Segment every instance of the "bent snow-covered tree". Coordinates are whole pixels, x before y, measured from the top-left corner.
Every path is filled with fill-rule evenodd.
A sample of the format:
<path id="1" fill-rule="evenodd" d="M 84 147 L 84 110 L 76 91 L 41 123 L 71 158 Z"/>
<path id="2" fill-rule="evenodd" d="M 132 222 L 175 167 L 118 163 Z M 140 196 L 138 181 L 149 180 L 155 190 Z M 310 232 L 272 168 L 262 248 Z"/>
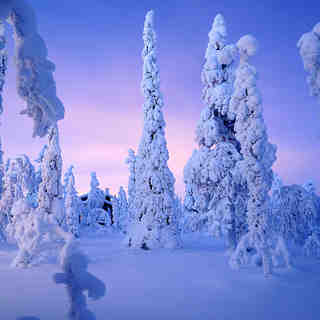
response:
<path id="1" fill-rule="evenodd" d="M 304 69 L 308 74 L 307 78 L 307 82 L 309 86 L 311 95 L 317 97 L 320 103 L 320 22 L 314 26 L 311 32 L 306 33 L 302 35 L 297 44 L 299 49 L 300 55 L 303 61 Z"/>
<path id="2" fill-rule="evenodd" d="M 160 85 L 159 70 L 157 62 L 156 49 L 156 37 L 153 22 L 153 11 L 149 11 L 146 16 L 143 35 L 144 44 L 144 48 L 142 52 L 143 64 L 143 70 L 142 89 L 144 97 L 144 124 L 142 136 L 135 162 L 135 181 L 133 205 L 129 207 L 133 212 L 134 221 L 128 231 L 127 240 L 127 244 L 131 247 L 147 249 L 158 247 L 176 247 L 180 245 L 177 226 L 174 186 L 175 180 L 167 164 L 169 158 L 164 131 L 165 123 L 162 112 L 163 102 L 162 95 L 159 90 Z"/>
<path id="3" fill-rule="evenodd" d="M 27 103 L 27 108 L 20 113 L 26 114 L 34 120 L 33 136 L 45 136 L 50 126 L 54 125 L 59 120 L 64 118 L 64 106 L 58 98 L 56 94 L 56 88 L 52 73 L 55 69 L 55 65 L 47 59 L 48 54 L 46 46 L 44 41 L 39 34 L 35 13 L 28 0 L 7 0 L 0 3 L 0 18 L 7 19 L 13 28 L 15 47 L 15 59 L 17 70 L 17 88 L 19 96 Z M 5 72 L 5 56 L 3 52 L 4 37 L 0 34 L 0 66 L 0 73 Z M 0 86 L 2 89 L 3 83 L 3 78 L 0 74 Z"/>
<path id="4" fill-rule="evenodd" d="M 239 173 L 243 178 L 248 190 L 249 198 L 247 208 L 247 220 L 249 232 L 243 236 L 231 258 L 230 262 L 233 267 L 238 267 L 242 264 L 248 263 L 254 249 L 262 259 L 265 275 L 272 273 L 272 268 L 270 248 L 268 240 L 272 233 L 268 220 L 271 208 L 268 193 L 272 184 L 273 175 L 271 167 L 275 160 L 276 147 L 268 142 L 267 132 L 263 117 L 262 109 L 261 96 L 256 84 L 257 78 L 257 73 L 255 68 L 247 62 L 250 55 L 254 55 L 257 49 L 256 39 L 249 35 L 246 35 L 239 40 L 237 44 L 240 55 L 240 63 L 236 73 L 235 88 L 230 105 L 230 112 L 234 113 L 236 121 L 235 126 L 236 138 L 240 143 L 243 160 L 238 163 L 238 167 Z"/>
<path id="5" fill-rule="evenodd" d="M 199 148 L 195 150 L 184 168 L 184 178 L 186 190 L 184 205 L 188 213 L 187 221 L 189 220 L 190 229 L 194 231 L 206 231 L 218 235 L 222 233 L 227 236 L 229 246 L 234 248 L 238 240 L 245 230 L 245 205 L 246 201 L 245 190 L 241 190 L 241 186 L 234 175 L 233 171 L 237 162 L 241 160 L 239 144 L 235 138 L 234 126 L 235 120 L 229 117 L 229 105 L 233 89 L 235 60 L 237 56 L 237 51 L 235 45 L 227 45 L 227 32 L 223 15 L 219 14 L 215 18 L 209 36 L 209 42 L 205 57 L 206 61 L 202 72 L 203 92 L 203 100 L 205 107 L 202 112 L 196 131 L 196 138 Z"/>

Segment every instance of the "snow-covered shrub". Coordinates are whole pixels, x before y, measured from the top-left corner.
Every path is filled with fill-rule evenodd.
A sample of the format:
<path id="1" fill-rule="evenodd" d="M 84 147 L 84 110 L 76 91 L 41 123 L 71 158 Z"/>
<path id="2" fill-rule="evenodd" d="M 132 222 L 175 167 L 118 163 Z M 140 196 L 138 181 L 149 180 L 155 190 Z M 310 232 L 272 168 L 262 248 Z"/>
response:
<path id="1" fill-rule="evenodd" d="M 314 26 L 311 32 L 308 32 L 302 35 L 297 44 L 298 49 L 303 62 L 304 68 L 307 73 L 308 73 L 307 80 L 310 90 L 310 94 L 319 98 L 320 100 L 320 22 Z"/>
<path id="2" fill-rule="evenodd" d="M 256 41 L 252 36 L 248 35 L 243 37 L 238 41 L 237 45 L 240 55 L 240 63 L 236 71 L 236 76 L 234 92 L 230 104 L 230 113 L 234 114 L 235 118 L 235 136 L 240 144 L 240 152 L 244 158 L 237 165 L 237 169 L 243 178 L 248 190 L 247 217 L 248 233 L 243 236 L 230 260 L 231 267 L 237 267 L 249 261 L 250 254 L 255 251 L 261 257 L 265 275 L 272 273 L 271 248 L 268 240 L 272 235 L 272 230 L 268 221 L 271 214 L 271 208 L 269 196 L 268 194 L 272 184 L 273 175 L 271 167 L 275 160 L 276 147 L 268 142 L 267 132 L 263 117 L 261 96 L 256 84 L 257 80 L 257 73 L 254 67 L 248 63 L 249 56 L 255 54 L 257 47 Z"/>
<path id="3" fill-rule="evenodd" d="M 27 102 L 27 108 L 20 113 L 32 118 L 34 122 L 33 135 L 42 137 L 46 135 L 50 127 L 55 125 L 56 121 L 64 118 L 64 106 L 56 95 L 56 87 L 53 75 L 55 69 L 55 65 L 47 59 L 48 54 L 46 45 L 44 41 L 38 33 L 38 28 L 34 11 L 28 1 L 22 0 L 16 0 L 11 2 L 11 8 L 8 19 L 14 30 L 15 50 L 15 59 L 17 70 L 17 88 L 19 96 Z"/>
<path id="4" fill-rule="evenodd" d="M 225 21 L 222 15 L 218 14 L 215 18 L 209 36 L 209 42 L 205 57 L 206 61 L 201 75 L 203 84 L 203 101 L 205 106 L 196 130 L 196 140 L 199 146 L 194 152 L 184 168 L 184 180 L 186 187 L 184 203 L 186 213 L 185 222 L 191 224 L 186 228 L 192 231 L 206 231 L 217 236 L 223 235 L 227 237 L 229 246 L 234 248 L 245 227 L 246 191 L 239 183 L 239 179 L 234 176 L 236 164 L 242 158 L 239 152 L 239 144 L 235 137 L 234 125 L 235 121 L 234 115 L 230 113 L 229 106 L 233 88 L 235 63 L 237 56 L 237 51 L 234 45 L 227 45 L 227 34 Z"/>
<path id="5" fill-rule="evenodd" d="M 153 23 L 153 11 L 149 11 L 146 16 L 143 35 L 144 44 L 144 48 L 142 52 L 143 66 L 143 77 L 141 85 L 144 97 L 144 125 L 143 132 L 139 147 L 138 152 L 133 161 L 128 163 L 134 164 L 134 170 L 131 172 L 129 184 L 129 202 L 131 202 L 131 196 L 135 197 L 129 205 L 133 221 L 129 227 L 126 242 L 129 246 L 134 247 L 148 249 L 159 247 L 176 247 L 180 245 L 177 224 L 177 220 L 174 202 L 174 184 L 175 180 L 172 173 L 169 169 L 167 163 L 169 156 L 167 148 L 164 129 L 165 123 L 162 112 L 163 102 L 162 95 L 160 91 L 160 80 L 156 52 L 156 38 Z M 134 181 L 133 185 L 130 181 Z"/>
<path id="6" fill-rule="evenodd" d="M 59 227 L 54 215 L 50 215 L 42 210 L 31 208 L 27 201 L 23 199 L 20 199 L 14 203 L 12 210 L 12 223 L 8 225 L 7 229 L 9 236 L 15 240 L 18 246 L 19 250 L 17 255 L 12 263 L 12 266 L 17 267 L 30 267 L 41 263 L 56 262 L 60 251 L 65 242 L 58 231 Z"/>

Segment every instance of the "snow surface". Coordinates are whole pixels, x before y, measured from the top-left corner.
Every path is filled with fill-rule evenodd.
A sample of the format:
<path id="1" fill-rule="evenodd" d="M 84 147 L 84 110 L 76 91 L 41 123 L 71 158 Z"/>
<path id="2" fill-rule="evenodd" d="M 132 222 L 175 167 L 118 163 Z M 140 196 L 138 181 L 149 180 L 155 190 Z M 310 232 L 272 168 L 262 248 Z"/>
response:
<path id="1" fill-rule="evenodd" d="M 129 249 L 122 246 L 123 239 L 118 234 L 102 238 L 84 238 L 80 240 L 81 248 L 88 256 L 90 260 L 87 272 L 93 277 L 102 280 L 106 287 L 106 295 L 97 300 L 87 299 L 87 308 L 95 314 L 97 320 L 161 320 L 192 320 L 196 319 L 207 320 L 263 320 L 294 319 L 316 320 L 320 318 L 318 299 L 320 292 L 320 283 L 319 262 L 310 259 L 298 260 L 292 269 L 276 269 L 274 275 L 267 280 L 261 274 L 261 270 L 254 268 L 248 268 L 233 272 L 229 267 L 224 245 L 220 242 L 194 233 L 184 238 L 184 248 L 175 250 L 157 249 L 150 251 Z M 66 320 L 69 309 L 67 292 L 65 286 L 54 283 L 54 275 L 62 272 L 59 265 L 49 264 L 27 269 L 17 269 L 8 267 L 16 253 L 15 249 L 0 250 L 0 266 L 1 300 L 0 320 L 28 320 Z"/>

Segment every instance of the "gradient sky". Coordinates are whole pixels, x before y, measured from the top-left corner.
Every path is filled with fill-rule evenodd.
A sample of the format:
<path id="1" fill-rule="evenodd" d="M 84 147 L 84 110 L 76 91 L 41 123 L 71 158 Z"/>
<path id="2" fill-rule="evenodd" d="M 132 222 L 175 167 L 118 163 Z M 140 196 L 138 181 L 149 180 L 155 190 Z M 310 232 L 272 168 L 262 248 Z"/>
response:
<path id="1" fill-rule="evenodd" d="M 269 1 L 155 0 L 89 0 L 54 1 L 32 0 L 38 19 L 40 33 L 47 43 L 50 58 L 56 65 L 55 79 L 57 84 L 58 95 L 65 105 L 66 113 L 65 119 L 59 122 L 64 165 L 64 170 L 71 164 L 75 165 L 76 183 L 80 194 L 89 190 L 90 172 L 96 171 L 102 188 L 110 187 L 111 192 L 117 192 L 120 185 L 127 187 L 128 169 L 124 162 L 129 148 L 137 149 L 142 131 L 142 98 L 140 90 L 141 72 L 142 29 L 146 12 L 151 9 L 155 9 L 155 25 L 158 38 L 158 59 L 160 67 L 161 87 L 165 102 L 164 114 L 167 125 L 166 134 L 170 156 L 169 166 L 176 176 L 176 190 L 181 196 L 184 191 L 183 168 L 196 145 L 194 141 L 194 131 L 202 110 L 200 74 L 208 41 L 208 34 L 216 13 L 222 13 L 226 19 L 230 42 L 235 42 L 243 35 L 250 33 L 258 39 L 260 46 L 259 54 L 251 60 L 260 74 L 259 86 L 262 92 L 265 120 L 267 124 L 270 141 L 278 145 L 277 160 L 274 168 L 287 184 L 302 183 L 311 178 L 320 190 L 320 108 L 315 99 L 309 96 L 303 68 L 296 44 L 302 33 L 310 31 L 320 19 L 320 9 L 319 0 L 305 1 Z M 2 117 L 1 136 L 6 158 L 25 153 L 34 159 L 47 139 L 32 138 L 32 120 L 18 114 L 24 103 L 16 95 L 12 41 L 10 36 L 9 43 L 10 61 L 4 96 L 4 113 Z"/>

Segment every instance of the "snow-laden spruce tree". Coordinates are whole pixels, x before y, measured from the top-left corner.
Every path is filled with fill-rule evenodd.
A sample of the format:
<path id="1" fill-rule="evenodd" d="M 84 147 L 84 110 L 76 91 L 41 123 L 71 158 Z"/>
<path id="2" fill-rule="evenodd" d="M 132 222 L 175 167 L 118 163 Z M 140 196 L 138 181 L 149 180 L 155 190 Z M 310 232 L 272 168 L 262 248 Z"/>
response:
<path id="1" fill-rule="evenodd" d="M 126 193 L 123 187 L 121 186 L 119 190 L 118 195 L 112 197 L 112 211 L 114 223 L 116 229 L 123 233 L 127 233 L 128 223 L 128 211 L 129 211 L 128 207 L 128 203 Z"/>
<path id="2" fill-rule="evenodd" d="M 3 108 L 2 101 L 3 103 L 2 94 L 3 90 L 5 81 L 5 77 L 7 69 L 7 65 L 8 59 L 6 49 L 6 48 L 5 27 L 3 21 L 0 20 L 0 116 L 3 112 Z"/>
<path id="3" fill-rule="evenodd" d="M 99 188 L 100 183 L 99 182 L 96 175 L 96 172 L 91 172 L 90 190 L 88 194 L 87 195 L 87 199 L 84 204 L 84 214 L 85 224 L 92 227 L 94 230 L 97 226 L 97 221 L 100 216 L 105 216 L 108 214 L 101 208 L 103 208 L 105 199 L 105 195 L 103 190 Z"/>
<path id="4" fill-rule="evenodd" d="M 128 152 L 128 156 L 125 162 L 129 165 L 129 172 L 128 193 L 128 201 L 129 205 L 134 202 L 133 201 L 135 193 L 135 189 L 136 173 L 136 157 L 135 153 L 133 149 L 129 149 Z"/>
<path id="5" fill-rule="evenodd" d="M 318 205 L 316 197 L 311 193 L 307 191 L 302 187 L 298 185 L 291 185 L 289 186 L 284 186 L 279 189 L 276 200 L 278 205 L 273 207 L 272 217 L 273 223 L 273 229 L 284 238 L 284 240 L 290 244 L 301 246 L 303 246 L 307 238 L 312 234 L 313 230 L 320 226 L 319 221 Z"/>
<path id="6" fill-rule="evenodd" d="M 5 77 L 7 68 L 7 59 L 6 44 L 5 31 L 4 24 L 0 19 L 0 115 L 3 113 L 2 96 L 3 89 L 5 81 Z M 1 137 L 0 140 L 0 200 L 2 195 L 3 189 L 4 170 L 3 161 L 3 155 Z"/>
<path id="7" fill-rule="evenodd" d="M 248 63 L 249 56 L 254 55 L 257 49 L 257 42 L 252 36 L 246 35 L 239 40 L 237 44 L 240 55 L 240 63 L 236 71 L 235 89 L 230 104 L 230 113 L 235 114 L 235 135 L 240 144 L 243 160 L 238 163 L 237 167 L 247 186 L 249 198 L 247 208 L 247 220 L 249 231 L 241 239 L 235 251 L 232 255 L 230 261 L 231 266 L 238 267 L 242 264 L 248 263 L 254 250 L 262 259 L 263 266 L 265 275 L 272 273 L 271 248 L 268 240 L 272 235 L 272 231 L 270 227 L 269 220 L 271 208 L 268 194 L 272 184 L 273 175 L 271 167 L 275 160 L 276 147 L 268 142 L 267 130 L 264 122 L 262 105 L 260 92 L 257 86 L 257 73 L 255 68 Z"/>
<path id="8" fill-rule="evenodd" d="M 75 178 L 73 173 L 74 166 L 72 164 L 65 173 L 64 176 L 63 181 L 64 197 L 66 194 L 68 185 L 70 180 Z"/>
<path id="9" fill-rule="evenodd" d="M 0 199 L 1 199 L 3 191 L 4 178 L 5 170 L 3 160 L 3 156 L 4 152 L 2 150 L 2 142 L 0 137 Z"/>
<path id="10" fill-rule="evenodd" d="M 48 138 L 49 140 L 48 147 L 45 151 L 41 165 L 42 181 L 39 187 L 38 196 L 38 208 L 32 208 L 26 199 L 22 198 L 18 201 L 16 201 L 12 210 L 14 228 L 12 228 L 12 235 L 17 241 L 19 248 L 18 254 L 11 265 L 21 267 L 28 267 L 41 262 L 46 262 L 51 259 L 56 260 L 61 249 L 64 243 L 63 231 L 60 227 L 64 219 L 65 214 L 64 210 L 63 191 L 61 180 L 62 161 L 59 140 L 58 127 L 55 125 L 48 130 Z"/>
<path id="11" fill-rule="evenodd" d="M 44 156 L 45 153 L 48 147 L 46 144 L 45 144 L 41 150 L 37 158 L 34 160 L 37 164 L 37 168 L 35 173 L 36 185 L 37 193 L 39 189 L 39 187 L 42 181 L 41 164 L 43 160 Z"/>
<path id="12" fill-rule="evenodd" d="M 16 201 L 22 198 L 29 202 L 31 207 L 36 207 L 37 205 L 36 193 L 35 184 L 35 175 L 34 168 L 29 159 L 26 155 L 21 155 L 14 159 L 10 159 L 8 162 L 8 166 L 5 171 L 2 197 L 0 201 L 0 210 L 2 225 L 3 228 L 5 228 L 7 224 L 11 222 L 12 218 L 11 210 L 15 202 Z"/>
<path id="13" fill-rule="evenodd" d="M 143 66 L 143 77 L 141 86 L 144 97 L 144 124 L 142 136 L 137 154 L 135 160 L 135 170 L 134 194 L 133 203 L 130 207 L 134 220 L 129 228 L 126 241 L 129 246 L 138 248 L 149 249 L 160 247 L 168 247 L 173 248 L 179 246 L 180 242 L 178 232 L 176 215 L 174 186 L 175 180 L 167 164 L 169 157 L 165 136 L 165 123 L 162 112 L 163 102 L 162 95 L 160 91 L 160 83 L 159 70 L 157 62 L 156 43 L 156 37 L 154 29 L 154 15 L 153 11 L 149 11 L 146 15 L 143 34 L 144 48 L 142 52 Z M 129 200 L 132 195 L 130 186 Z"/>
<path id="14" fill-rule="evenodd" d="M 43 159 L 41 163 L 42 182 L 39 187 L 38 198 L 39 205 L 39 209 L 45 212 L 49 215 L 54 216 L 56 221 L 60 224 L 63 222 L 64 218 L 63 191 L 63 187 L 61 182 L 62 168 L 62 159 L 60 146 L 59 141 L 59 135 L 58 126 L 54 125 L 49 129 L 48 136 L 49 141 L 47 150 L 45 150 Z"/>
<path id="15" fill-rule="evenodd" d="M 184 202 L 185 209 L 188 213 L 186 219 L 189 223 L 189 229 L 196 231 L 208 231 L 212 234 L 219 235 L 223 234 L 227 236 L 229 246 L 234 248 L 239 238 L 245 231 L 245 214 L 246 192 L 241 189 L 241 185 L 233 172 L 237 162 L 241 160 L 239 144 L 235 138 L 234 125 L 235 119 L 229 117 L 229 106 L 233 88 L 235 63 L 237 56 L 236 46 L 227 44 L 227 31 L 223 15 L 219 14 L 215 17 L 209 36 L 209 42 L 205 57 L 205 62 L 202 73 L 203 91 L 203 100 L 205 107 L 202 112 L 196 131 L 196 140 L 198 144 L 198 149 L 194 151 L 184 169 L 184 179 L 186 186 L 186 192 Z"/>
<path id="16" fill-rule="evenodd" d="M 58 98 L 56 94 L 56 86 L 53 77 L 53 72 L 55 69 L 55 65 L 47 59 L 48 54 L 46 44 L 39 34 L 35 13 L 28 0 L 12 0 L 7 2 L 9 7 L 5 7 L 3 13 L 8 15 L 8 20 L 13 27 L 15 46 L 15 59 L 17 70 L 17 88 L 19 96 L 27 103 L 27 108 L 20 113 L 25 114 L 32 118 L 34 122 L 33 136 L 45 136 L 51 126 L 64 117 L 64 106 Z"/>
<path id="17" fill-rule="evenodd" d="M 80 236 L 80 221 L 81 205 L 79 197 L 77 192 L 75 188 L 75 178 L 73 172 L 73 166 L 70 166 L 67 173 L 68 177 L 65 186 L 65 206 L 66 220 L 66 224 L 68 231 L 72 233 L 76 238 Z"/>
<path id="18" fill-rule="evenodd" d="M 306 33 L 302 35 L 297 44 L 297 46 L 299 49 L 300 55 L 303 61 L 304 69 L 308 73 L 307 80 L 310 90 L 310 94 L 320 99 L 320 22 L 314 26 L 311 32 Z"/>

